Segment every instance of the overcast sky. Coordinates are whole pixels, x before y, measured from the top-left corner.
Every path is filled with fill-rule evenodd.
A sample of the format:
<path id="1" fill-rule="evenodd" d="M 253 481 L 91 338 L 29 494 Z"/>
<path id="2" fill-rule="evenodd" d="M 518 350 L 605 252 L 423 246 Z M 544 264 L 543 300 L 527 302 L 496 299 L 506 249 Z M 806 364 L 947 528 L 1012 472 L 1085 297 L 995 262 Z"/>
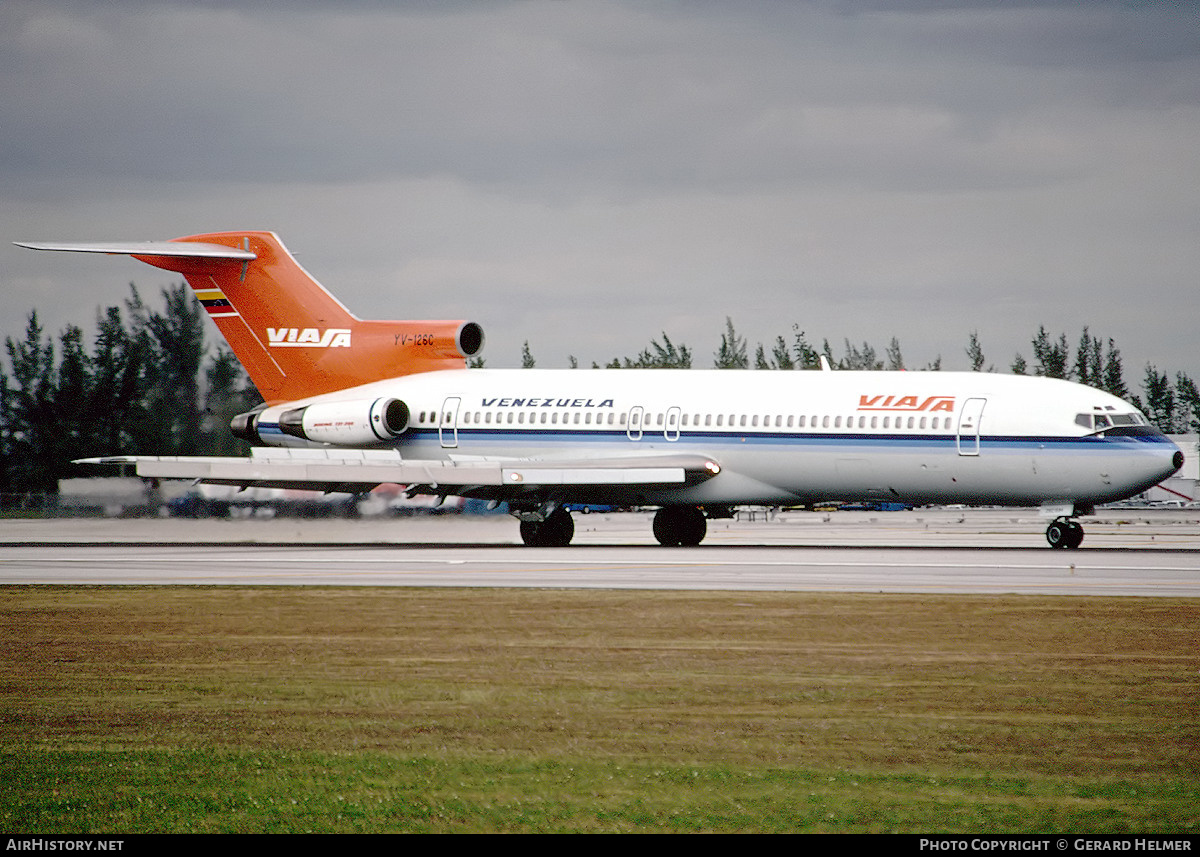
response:
<path id="1" fill-rule="evenodd" d="M 310 272 L 362 318 L 469 318 L 485 326 L 489 367 L 517 366 L 525 339 L 542 368 L 635 354 L 663 332 L 693 349 L 697 366 L 710 366 L 727 315 L 754 346 L 800 326 L 815 343 L 871 342 L 881 353 L 894 335 L 913 369 L 941 356 L 944 368 L 967 368 L 967 336 L 976 329 L 988 359 L 1004 372 L 1042 324 L 1076 344 L 1083 325 L 1122 348 L 1127 383 L 1138 387 L 1146 363 L 1199 378 L 1197 273 L 1200 269 L 1200 7 L 1190 2 L 654 2 L 181 2 L 0 2 L 0 265 L 5 335 L 18 335 L 35 307 L 53 334 L 70 321 L 92 332 L 96 308 L 122 302 L 132 281 L 150 297 L 172 276 L 127 259 L 42 254 L 11 247 L 10 240 L 146 240 L 233 229 L 275 230 Z"/>

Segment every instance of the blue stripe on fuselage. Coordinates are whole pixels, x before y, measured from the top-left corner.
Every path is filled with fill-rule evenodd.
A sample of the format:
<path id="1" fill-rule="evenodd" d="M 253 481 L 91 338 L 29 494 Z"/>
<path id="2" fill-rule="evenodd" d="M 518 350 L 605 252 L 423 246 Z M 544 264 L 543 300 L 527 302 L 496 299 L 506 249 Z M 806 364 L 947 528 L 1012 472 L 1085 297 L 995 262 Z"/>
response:
<path id="1" fill-rule="evenodd" d="M 632 439 L 623 431 L 598 431 L 551 429 L 498 430 L 493 428 L 480 429 L 458 427 L 457 434 L 459 448 L 471 444 L 525 444 L 539 442 L 552 446 L 584 446 L 590 444 L 623 444 L 631 447 L 644 444 L 699 445 L 720 446 L 724 445 L 809 446 L 825 446 L 916 449 L 921 448 L 957 450 L 961 439 L 955 435 L 809 433 L 802 434 L 764 433 L 715 433 L 681 432 L 677 440 L 669 440 L 659 431 L 643 433 L 639 439 Z M 1105 437 L 1094 435 L 1081 437 L 1027 436 L 982 436 L 979 440 L 981 450 L 1040 450 L 1051 446 L 1058 450 L 1094 451 L 1113 448 L 1128 449 L 1133 446 L 1171 445 L 1169 439 L 1158 433 L 1151 435 Z M 415 442 L 440 442 L 441 437 L 455 437 L 454 429 L 424 429 L 411 430 L 399 440 L 401 446 Z M 974 446 L 974 436 L 964 436 L 961 443 Z"/>

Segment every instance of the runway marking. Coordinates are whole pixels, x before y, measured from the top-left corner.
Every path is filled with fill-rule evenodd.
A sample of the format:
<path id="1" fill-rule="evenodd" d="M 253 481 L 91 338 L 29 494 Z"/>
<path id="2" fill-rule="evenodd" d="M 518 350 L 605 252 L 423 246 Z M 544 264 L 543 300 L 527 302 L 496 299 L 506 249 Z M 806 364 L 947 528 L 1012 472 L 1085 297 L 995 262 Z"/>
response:
<path id="1" fill-rule="evenodd" d="M 992 552 L 971 547 L 909 555 L 883 547 L 823 546 L 807 552 L 783 544 L 749 552 L 747 559 L 735 559 L 727 550 L 665 549 L 652 545 L 613 546 L 595 557 L 582 545 L 564 549 L 526 550 L 513 545 L 463 547 L 441 544 L 432 546 L 255 544 L 78 545 L 38 546 L 20 546 L 0 558 L 0 583 L 11 586 L 95 585 L 122 586 L 380 586 L 441 588 L 502 587 L 602 590 L 835 592 L 949 595 L 1025 595 L 1200 598 L 1200 553 L 1157 555 L 1150 550 L 1061 552 L 1045 548 Z"/>
<path id="2" fill-rule="evenodd" d="M 290 565 L 303 564 L 307 565 L 336 563 L 350 564 L 433 565 L 556 566 L 562 570 L 584 567 L 625 568 L 715 567 L 730 568 L 753 567 L 780 568 L 879 567 L 879 560 L 859 560 L 797 561 L 788 559 L 739 561 L 731 565 L 727 560 L 708 559 L 628 560 L 584 559 L 564 562 L 563 558 L 499 558 L 451 559 L 374 556 L 304 556 L 286 557 L 282 562 Z M 1065 571 L 1127 571 L 1134 568 L 1146 572 L 1177 572 L 1200 571 L 1200 557 L 1195 565 L 1100 565 L 1083 562 L 1020 564 L 944 562 L 886 562 L 887 568 L 927 569 Z M 279 557 L 262 557 L 239 553 L 225 554 L 216 552 L 186 556 L 179 555 L 102 557 L 92 555 L 49 558 L 0 558 L 0 565 L 62 563 L 119 564 L 182 563 L 209 562 L 217 558 L 255 564 L 281 564 Z"/>

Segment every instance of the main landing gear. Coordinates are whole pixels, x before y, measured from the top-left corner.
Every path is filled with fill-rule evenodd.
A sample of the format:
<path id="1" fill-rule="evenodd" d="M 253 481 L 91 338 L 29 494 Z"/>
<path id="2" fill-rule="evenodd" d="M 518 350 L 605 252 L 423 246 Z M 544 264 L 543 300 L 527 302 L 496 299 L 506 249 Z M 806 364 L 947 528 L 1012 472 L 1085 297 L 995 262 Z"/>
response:
<path id="1" fill-rule="evenodd" d="M 1058 549 L 1074 549 L 1079 547 L 1084 537 L 1084 530 L 1078 522 L 1065 517 L 1056 518 L 1047 528 L 1046 533 L 1047 540 L 1052 547 Z"/>
<path id="2" fill-rule="evenodd" d="M 698 506 L 673 506 L 660 508 L 653 518 L 653 533 L 659 543 L 666 546 L 694 546 L 699 544 L 706 535 L 707 525 L 705 514 Z M 564 547 L 570 543 L 574 534 L 574 523 L 570 512 L 562 506 L 558 506 L 548 513 L 543 510 L 525 509 L 520 514 L 519 532 L 523 543 L 531 547 Z"/>
<path id="3" fill-rule="evenodd" d="M 705 515 L 700 508 L 692 506 L 673 506 L 662 508 L 655 514 L 652 525 L 654 536 L 662 546 L 694 546 L 699 544 L 706 534 L 707 526 Z"/>
<path id="4" fill-rule="evenodd" d="M 570 512 L 559 505 L 541 521 L 526 519 L 520 521 L 519 530 L 523 543 L 528 546 L 539 547 L 563 547 L 570 543 L 574 534 L 574 524 Z"/>

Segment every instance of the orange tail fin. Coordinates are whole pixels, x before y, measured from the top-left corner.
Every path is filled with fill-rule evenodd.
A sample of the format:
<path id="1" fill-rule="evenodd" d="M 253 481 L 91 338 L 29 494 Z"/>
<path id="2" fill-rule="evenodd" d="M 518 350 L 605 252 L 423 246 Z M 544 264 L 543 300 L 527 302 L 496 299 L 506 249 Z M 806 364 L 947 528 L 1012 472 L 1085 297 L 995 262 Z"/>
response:
<path id="1" fill-rule="evenodd" d="M 228 232 L 201 235 L 144 244 L 21 244 L 36 249 L 128 254 L 151 265 L 183 275 L 267 402 L 289 401 L 407 374 L 449 368 L 460 368 L 483 347 L 483 332 L 477 323 L 462 321 L 363 321 L 353 315 L 298 264 L 275 234 L 268 232 Z"/>

